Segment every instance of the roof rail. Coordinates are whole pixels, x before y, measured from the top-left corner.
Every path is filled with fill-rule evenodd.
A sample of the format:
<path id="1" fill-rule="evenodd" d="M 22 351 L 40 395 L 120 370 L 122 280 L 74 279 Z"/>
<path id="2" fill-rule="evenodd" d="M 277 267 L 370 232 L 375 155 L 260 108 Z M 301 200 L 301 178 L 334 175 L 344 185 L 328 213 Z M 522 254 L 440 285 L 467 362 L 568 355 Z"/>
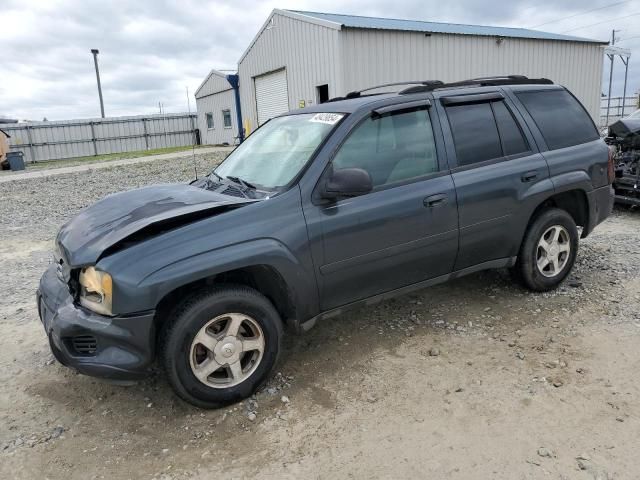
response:
<path id="1" fill-rule="evenodd" d="M 443 85 L 444 82 L 437 80 L 422 80 L 418 81 L 408 81 L 388 83 L 374 86 L 370 87 L 357 91 L 353 91 L 348 93 L 343 97 L 339 97 L 331 98 L 328 102 L 338 101 L 347 99 L 358 98 L 362 96 L 362 93 L 372 90 L 394 86 L 415 85 L 422 87 L 434 87 L 438 85 Z"/>
<path id="2" fill-rule="evenodd" d="M 408 94 L 425 92 L 429 92 L 438 89 L 451 88 L 469 86 L 493 86 L 508 85 L 531 84 L 554 84 L 551 80 L 544 78 L 531 79 L 522 75 L 507 75 L 505 76 L 500 76 L 476 78 L 462 81 L 447 83 L 441 83 L 438 85 L 418 85 L 410 87 L 399 92 L 399 94 Z"/>

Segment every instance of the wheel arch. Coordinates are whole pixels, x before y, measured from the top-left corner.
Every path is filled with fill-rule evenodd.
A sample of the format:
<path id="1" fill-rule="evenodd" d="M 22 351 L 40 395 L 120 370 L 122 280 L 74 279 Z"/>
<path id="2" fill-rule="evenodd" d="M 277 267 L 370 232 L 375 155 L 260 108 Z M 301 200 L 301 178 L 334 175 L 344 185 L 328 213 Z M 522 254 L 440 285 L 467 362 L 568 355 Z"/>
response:
<path id="1" fill-rule="evenodd" d="M 283 322 L 287 327 L 297 331 L 298 327 L 298 309 L 295 298 L 295 294 L 278 269 L 270 265 L 262 264 L 257 264 L 224 271 L 180 285 L 165 294 L 158 303 L 156 309 L 156 331 L 160 331 L 163 325 L 171 316 L 175 309 L 183 299 L 198 291 L 216 286 L 232 285 L 240 285 L 249 287 L 254 289 L 266 297 L 278 312 Z"/>
<path id="2" fill-rule="evenodd" d="M 536 207 L 530 216 L 527 224 L 527 228 L 541 213 L 550 208 L 558 208 L 566 211 L 573 219 L 577 226 L 583 227 L 583 231 L 582 238 L 586 237 L 585 232 L 586 228 L 589 224 L 589 206 L 587 194 L 583 189 L 572 189 L 561 192 L 555 193 L 544 200 Z"/>
<path id="3" fill-rule="evenodd" d="M 520 241 L 513 246 L 518 249 L 514 251 L 514 255 L 519 255 L 520 251 L 530 227 L 537 217 L 542 213 L 550 208 L 558 208 L 567 211 L 577 225 L 583 227 L 581 238 L 585 238 L 588 233 L 589 217 L 589 202 L 586 191 L 581 188 L 575 188 L 564 191 L 554 193 L 548 196 L 539 202 L 531 212 L 526 222 L 519 225 L 521 230 L 517 233 L 520 237 Z"/>
<path id="4" fill-rule="evenodd" d="M 153 297 L 152 304 L 157 313 L 157 321 L 162 323 L 181 299 L 198 290 L 224 284 L 245 285 L 258 291 L 270 300 L 287 326 L 297 330 L 299 323 L 317 314 L 318 298 L 313 272 L 308 271 L 284 245 L 272 239 L 264 239 L 257 242 L 249 242 L 217 250 L 167 266 L 144 279 L 139 285 Z"/>

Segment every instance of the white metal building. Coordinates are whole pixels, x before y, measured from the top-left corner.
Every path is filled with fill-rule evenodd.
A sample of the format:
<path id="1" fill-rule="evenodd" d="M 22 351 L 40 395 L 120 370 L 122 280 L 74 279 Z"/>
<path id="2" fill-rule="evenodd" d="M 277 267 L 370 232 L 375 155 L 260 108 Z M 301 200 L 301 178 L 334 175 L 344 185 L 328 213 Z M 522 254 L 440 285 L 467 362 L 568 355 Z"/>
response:
<path id="1" fill-rule="evenodd" d="M 197 121 L 202 144 L 226 144 L 233 145 L 238 133 L 235 93 L 227 75 L 216 70 L 212 70 L 195 92 L 197 112 Z"/>
<path id="2" fill-rule="evenodd" d="M 271 14 L 240 59 L 238 66 L 242 112 L 245 126 L 249 132 L 275 115 L 368 87 L 396 81 L 437 79 L 447 82 L 487 76 L 514 74 L 548 78 L 569 88 L 584 104 L 595 120 L 599 115 L 604 48 L 608 42 L 524 29 L 451 24 L 284 10 L 275 9 Z M 198 106 L 199 118 L 203 110 Z"/>

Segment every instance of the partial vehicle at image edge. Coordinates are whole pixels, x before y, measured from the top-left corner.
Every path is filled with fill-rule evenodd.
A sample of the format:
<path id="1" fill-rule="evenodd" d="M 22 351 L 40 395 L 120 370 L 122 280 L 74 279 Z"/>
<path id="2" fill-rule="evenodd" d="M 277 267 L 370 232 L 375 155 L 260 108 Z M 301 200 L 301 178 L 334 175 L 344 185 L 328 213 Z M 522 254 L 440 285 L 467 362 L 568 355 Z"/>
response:
<path id="1" fill-rule="evenodd" d="M 400 92 L 365 95 L 359 92 L 274 118 L 255 131 L 210 174 L 189 184 L 155 185 L 108 196 L 67 221 L 56 237 L 55 262 L 44 272 L 37 294 L 38 310 L 53 353 L 60 362 L 85 374 L 116 380 L 133 380 L 145 377 L 157 360 L 178 396 L 199 407 L 214 408 L 245 398 L 257 390 L 268 378 L 281 353 L 283 332 L 304 332 L 323 318 L 485 269 L 509 267 L 521 284 L 534 291 L 554 290 L 569 274 L 578 254 L 579 237 L 584 238 L 613 210 L 613 158 L 584 107 L 569 91 L 544 79 L 509 76 L 469 80 L 448 85 L 438 81 L 410 82 Z"/>
<path id="2" fill-rule="evenodd" d="M 640 183 L 640 109 L 630 115 L 618 120 L 607 128 L 607 134 L 605 141 L 614 151 L 614 160 L 615 178 L 613 184 L 615 195 L 615 201 L 620 204 L 636 207 L 640 206 L 640 193 L 639 189 Z"/>

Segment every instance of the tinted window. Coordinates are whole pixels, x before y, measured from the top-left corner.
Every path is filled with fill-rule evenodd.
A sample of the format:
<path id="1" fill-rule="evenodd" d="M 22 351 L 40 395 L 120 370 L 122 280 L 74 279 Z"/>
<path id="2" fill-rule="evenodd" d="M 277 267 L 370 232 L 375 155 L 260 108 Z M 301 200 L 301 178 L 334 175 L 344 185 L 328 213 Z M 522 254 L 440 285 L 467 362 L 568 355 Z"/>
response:
<path id="1" fill-rule="evenodd" d="M 347 168 L 362 168 L 370 174 L 374 187 L 422 176 L 437 171 L 437 156 L 429 112 L 423 109 L 366 119 L 354 130 L 341 147 L 333 160 L 334 169 Z"/>
<path id="2" fill-rule="evenodd" d="M 513 155 L 529 151 L 529 146 L 521 130 L 513 116 L 503 101 L 493 102 L 492 105 L 494 111 L 495 117 L 503 147 L 504 155 Z"/>
<path id="3" fill-rule="evenodd" d="M 521 92 L 516 94 L 531 115 L 550 149 L 557 149 L 576 145 L 598 139 L 599 135 L 589 115 L 578 101 L 566 90 L 553 90 L 549 91 Z"/>
<path id="4" fill-rule="evenodd" d="M 480 103 L 478 104 L 466 104 L 447 107 L 447 112 L 454 140 L 458 165 L 462 166 L 497 158 L 503 155 L 499 136 L 490 103 Z"/>

